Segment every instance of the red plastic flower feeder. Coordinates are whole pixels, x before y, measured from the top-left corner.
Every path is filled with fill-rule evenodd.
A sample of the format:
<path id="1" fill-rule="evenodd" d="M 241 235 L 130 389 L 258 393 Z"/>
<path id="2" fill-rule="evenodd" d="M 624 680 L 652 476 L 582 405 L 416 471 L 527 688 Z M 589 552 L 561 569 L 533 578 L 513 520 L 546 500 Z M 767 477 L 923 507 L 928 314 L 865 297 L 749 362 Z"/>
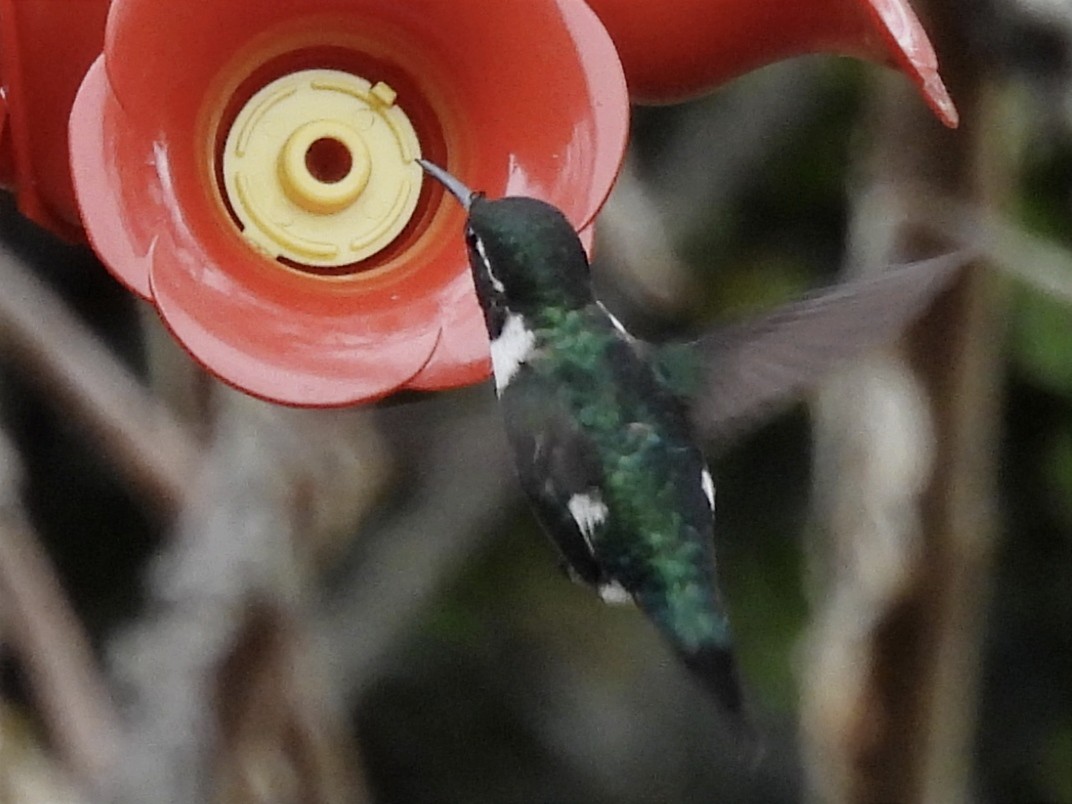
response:
<path id="1" fill-rule="evenodd" d="M 669 0 L 647 3 L 630 0 L 589 0 L 612 36 L 622 60 L 633 99 L 642 103 L 669 103 L 700 95 L 743 73 L 791 56 L 820 52 L 837 53 L 894 65 L 909 76 L 943 124 L 956 127 L 958 115 L 939 75 L 935 53 L 926 34 L 907 0 Z"/>
<path id="2" fill-rule="evenodd" d="M 562 208 L 585 238 L 618 170 L 627 137 L 629 101 L 668 102 L 699 94 L 747 70 L 799 53 L 829 51 L 894 63 L 911 76 L 940 117 L 952 126 L 957 115 L 938 75 L 933 49 L 906 0 L 587 0 L 468 1 L 451 0 L 80 0 L 74 15 L 71 0 L 0 0 L 0 183 L 15 190 L 23 213 L 65 237 L 86 236 L 117 278 L 155 305 L 180 342 L 215 375 L 252 394 L 290 404 L 329 407 L 378 398 L 399 389 L 443 389 L 483 380 L 489 371 L 487 338 L 471 285 L 460 232 L 463 212 L 424 178 L 414 159 L 422 155 L 491 194 L 533 194 Z"/>
<path id="3" fill-rule="evenodd" d="M 433 0 L 232 0 L 228 2 L 113 0 L 103 50 L 81 84 L 70 119 L 71 169 L 85 228 L 96 251 L 125 285 L 153 302 L 179 341 L 212 372 L 251 394 L 290 404 L 329 406 L 377 398 L 402 388 L 437 389 L 475 382 L 488 376 L 487 340 L 460 237 L 462 213 L 413 162 L 422 154 L 493 194 L 529 194 L 556 203 L 585 235 L 619 168 L 627 137 L 629 100 L 615 48 L 594 13 L 580 0 L 468 3 Z"/>

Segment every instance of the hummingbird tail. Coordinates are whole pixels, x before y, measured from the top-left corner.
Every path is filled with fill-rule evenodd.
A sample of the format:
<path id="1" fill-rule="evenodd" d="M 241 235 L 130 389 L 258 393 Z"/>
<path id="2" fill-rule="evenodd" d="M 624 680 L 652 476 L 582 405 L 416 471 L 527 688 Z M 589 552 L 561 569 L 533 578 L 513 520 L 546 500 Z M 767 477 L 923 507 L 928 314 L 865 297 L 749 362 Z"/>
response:
<path id="1" fill-rule="evenodd" d="M 684 664 L 707 692 L 730 714 L 737 718 L 742 717 L 743 701 L 736 661 L 732 651 L 723 647 L 708 645 L 693 651 L 681 651 L 680 654 Z"/>
<path id="2" fill-rule="evenodd" d="M 729 717 L 725 722 L 734 738 L 738 750 L 737 759 L 754 773 L 763 762 L 767 752 L 765 743 L 745 709 L 734 653 L 727 648 L 714 646 L 706 646 L 692 652 L 678 651 L 683 663 L 709 695 L 713 697 Z"/>

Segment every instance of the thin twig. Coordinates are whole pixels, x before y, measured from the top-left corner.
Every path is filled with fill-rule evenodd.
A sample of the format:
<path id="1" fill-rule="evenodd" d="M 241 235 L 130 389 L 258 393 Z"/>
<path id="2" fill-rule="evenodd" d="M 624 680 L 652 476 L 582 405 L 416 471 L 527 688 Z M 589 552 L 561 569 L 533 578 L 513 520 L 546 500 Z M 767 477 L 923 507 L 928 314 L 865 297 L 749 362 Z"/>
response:
<path id="1" fill-rule="evenodd" d="M 15 653 L 29 680 L 31 689 L 51 736 L 67 766 L 92 787 L 97 785 L 116 759 L 119 721 L 86 637 L 22 509 L 18 492 L 21 476 L 18 458 L 5 435 L 0 431 L 0 616 Z"/>
<path id="2" fill-rule="evenodd" d="M 0 244 L 0 329 L 0 346 L 32 380 L 42 385 L 48 394 L 56 397 L 56 403 L 82 423 L 121 470 L 155 505 L 171 510 L 184 498 L 199 462 L 199 452 L 193 439 L 112 355 L 86 326 L 77 320 L 54 294 L 25 268 L 11 251 Z"/>
<path id="3" fill-rule="evenodd" d="M 907 223 L 927 229 L 979 252 L 995 268 L 1036 290 L 1072 305 L 1072 252 L 1056 243 L 1028 231 L 1006 216 L 977 204 L 966 203 L 925 185 L 898 184 L 890 190 L 903 198 L 912 198 L 914 203 L 905 209 Z"/>

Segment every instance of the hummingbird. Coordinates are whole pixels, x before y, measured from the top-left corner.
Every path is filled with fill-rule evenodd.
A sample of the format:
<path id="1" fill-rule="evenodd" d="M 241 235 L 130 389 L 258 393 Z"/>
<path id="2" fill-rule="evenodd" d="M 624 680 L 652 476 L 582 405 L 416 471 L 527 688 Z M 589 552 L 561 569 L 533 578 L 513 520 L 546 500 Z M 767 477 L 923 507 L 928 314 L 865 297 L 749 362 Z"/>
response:
<path id="1" fill-rule="evenodd" d="M 575 230 L 559 209 L 538 199 L 516 196 L 490 200 L 435 164 L 419 158 L 420 166 L 459 201 L 467 213 L 464 233 L 473 281 L 489 337 L 494 385 L 520 483 L 540 523 L 556 547 L 571 578 L 592 587 L 606 603 L 633 603 L 649 618 L 705 690 L 733 717 L 742 714 L 742 695 L 727 609 L 719 591 L 715 545 L 715 485 L 700 445 L 702 438 L 725 438 L 744 429 L 777 401 L 790 397 L 836 361 L 892 335 L 926 305 L 964 262 L 963 258 L 940 258 L 881 273 L 877 279 L 850 281 L 746 322 L 716 330 L 698 341 L 658 346 L 634 338 L 593 294 L 588 257 Z M 854 340 L 838 321 L 845 309 L 866 334 Z"/>

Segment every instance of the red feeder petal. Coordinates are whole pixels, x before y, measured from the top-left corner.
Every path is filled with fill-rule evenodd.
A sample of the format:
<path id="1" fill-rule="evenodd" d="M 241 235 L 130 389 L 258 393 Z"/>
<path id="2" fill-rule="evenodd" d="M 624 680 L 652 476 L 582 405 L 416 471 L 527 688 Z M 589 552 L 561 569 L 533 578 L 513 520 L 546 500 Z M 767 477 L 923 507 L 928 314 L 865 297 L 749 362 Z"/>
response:
<path id="1" fill-rule="evenodd" d="M 912 78 L 937 116 L 948 126 L 957 126 L 957 112 L 939 76 L 934 51 L 919 21 L 906 0 L 667 0 L 661 3 L 642 3 L 631 0 L 589 0 L 609 31 L 619 50 L 633 99 L 642 103 L 668 103 L 700 95 L 732 78 L 769 63 L 805 53 L 831 52 L 895 64 Z"/>

